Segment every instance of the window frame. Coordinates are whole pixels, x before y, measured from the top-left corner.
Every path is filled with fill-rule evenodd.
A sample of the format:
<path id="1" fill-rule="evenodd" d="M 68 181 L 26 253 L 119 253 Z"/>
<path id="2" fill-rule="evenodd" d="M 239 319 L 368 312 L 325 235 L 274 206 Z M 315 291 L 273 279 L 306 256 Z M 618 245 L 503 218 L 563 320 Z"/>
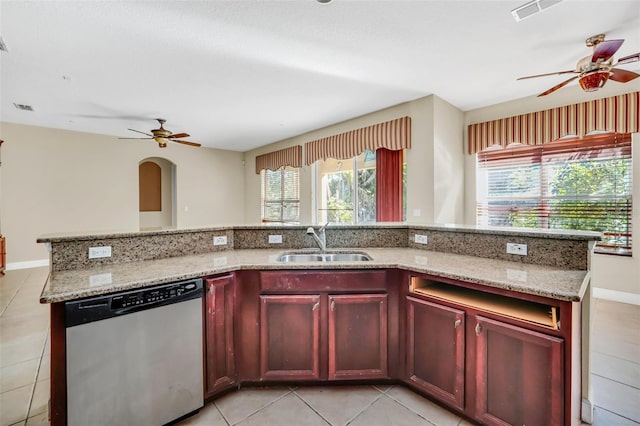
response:
<path id="1" fill-rule="evenodd" d="M 261 189 L 260 214 L 262 223 L 281 223 L 300 224 L 300 168 L 287 166 L 283 166 L 276 170 L 264 169 L 260 171 L 261 185 Z M 267 199 L 268 173 L 280 173 L 280 188 L 279 197 L 272 199 Z M 291 198 L 286 198 L 285 195 L 286 194 L 285 187 L 287 183 L 286 173 L 296 173 L 297 186 L 295 190 L 297 197 Z M 297 218 L 294 220 L 285 217 L 284 212 L 289 205 L 297 205 Z M 278 218 L 269 218 L 265 217 L 268 210 L 267 205 L 270 204 L 279 208 Z"/>
<path id="2" fill-rule="evenodd" d="M 568 229 L 563 227 L 554 227 L 550 222 L 592 220 L 596 226 L 598 221 L 613 221 L 619 216 L 623 218 L 622 229 L 618 228 L 612 233 L 613 229 L 591 229 L 605 234 L 604 242 L 596 244 L 595 253 L 632 256 L 633 244 L 633 161 L 631 134 L 604 133 L 586 136 L 582 138 L 572 137 L 537 146 L 523 145 L 513 145 L 505 149 L 487 149 L 477 154 L 476 163 L 476 224 L 483 225 L 511 227 L 516 226 L 531 227 L 529 222 L 535 219 L 537 228 L 548 229 Z M 551 172 L 554 168 L 565 170 L 575 163 L 588 169 L 602 167 L 606 164 L 614 165 L 618 161 L 623 161 L 624 167 L 622 175 L 616 175 L 613 192 L 596 192 L 582 193 L 577 186 L 574 192 L 554 194 L 550 176 L 556 176 Z M 486 173 L 491 172 L 498 177 L 501 169 L 506 173 L 512 173 L 522 166 L 522 173 L 534 173 L 533 184 L 518 188 L 513 178 L 500 183 L 493 182 L 495 192 L 492 197 L 489 193 L 492 185 Z M 501 210 L 515 212 L 518 216 L 514 224 L 513 218 L 506 216 Z M 619 183 L 625 189 L 621 192 L 616 187 Z M 495 223 L 503 217 L 504 224 Z"/>

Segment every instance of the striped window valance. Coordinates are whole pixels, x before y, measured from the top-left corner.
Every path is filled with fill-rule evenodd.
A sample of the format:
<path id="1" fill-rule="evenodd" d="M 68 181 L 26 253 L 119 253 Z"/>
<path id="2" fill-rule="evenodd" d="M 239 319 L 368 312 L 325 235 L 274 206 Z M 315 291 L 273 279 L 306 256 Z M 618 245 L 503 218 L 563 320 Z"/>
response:
<path id="1" fill-rule="evenodd" d="M 257 156 L 255 162 L 255 170 L 256 174 L 260 174 L 261 171 L 266 169 L 273 170 L 277 170 L 284 166 L 288 166 L 298 168 L 302 166 L 302 145 L 298 145 Z"/>
<path id="2" fill-rule="evenodd" d="M 640 91 L 591 101 L 480 123 L 468 125 L 468 154 L 473 154 L 494 145 L 505 147 L 512 143 L 519 143 L 527 145 L 541 145 L 561 138 L 568 135 L 582 137 L 593 131 L 604 131 L 618 133 L 634 133 L 640 131 Z"/>
<path id="3" fill-rule="evenodd" d="M 309 165 L 320 159 L 326 160 L 327 158 L 342 159 L 352 158 L 367 150 L 374 151 L 379 148 L 385 148 L 393 151 L 411 148 L 411 118 L 407 116 L 400 118 L 331 136 L 305 143 L 306 155 L 305 165 Z"/>

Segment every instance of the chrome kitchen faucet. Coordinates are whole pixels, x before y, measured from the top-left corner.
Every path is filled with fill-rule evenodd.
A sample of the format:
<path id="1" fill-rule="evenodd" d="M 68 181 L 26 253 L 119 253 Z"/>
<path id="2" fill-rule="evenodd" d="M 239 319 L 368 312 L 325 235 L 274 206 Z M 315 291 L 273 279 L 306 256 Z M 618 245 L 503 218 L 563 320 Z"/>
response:
<path id="1" fill-rule="evenodd" d="M 325 230 L 329 223 L 329 221 L 319 228 L 318 233 L 316 233 L 313 227 L 307 227 L 307 234 L 312 236 L 320 248 L 321 252 L 326 252 L 326 235 Z"/>

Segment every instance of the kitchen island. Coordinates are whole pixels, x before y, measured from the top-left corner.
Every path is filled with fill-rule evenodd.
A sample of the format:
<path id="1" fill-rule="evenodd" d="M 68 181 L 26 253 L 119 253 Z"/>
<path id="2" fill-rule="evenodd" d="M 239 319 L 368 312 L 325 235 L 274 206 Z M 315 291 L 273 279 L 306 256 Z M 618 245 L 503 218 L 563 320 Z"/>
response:
<path id="1" fill-rule="evenodd" d="M 383 224 L 366 226 L 338 226 L 327 229 L 328 250 L 367 252 L 372 261 L 283 263 L 276 260 L 283 252 L 313 251 L 314 241 L 305 234 L 306 227 L 251 226 L 45 236 L 38 240 L 51 246 L 51 273 L 40 300 L 52 305 L 52 424 L 64 424 L 66 406 L 63 302 L 198 277 L 205 278 L 205 397 L 210 398 L 244 383 L 318 382 L 335 381 L 400 381 L 459 413 L 484 424 L 504 424 L 505 419 L 542 419 L 549 424 L 579 424 L 582 401 L 588 401 L 588 368 L 588 338 L 589 310 L 589 257 L 598 233 L 491 229 L 487 228 Z M 486 383 L 505 363 L 516 366 L 497 388 Z M 294 347 L 312 348 L 283 363 L 284 354 L 292 355 L 292 343 L 276 338 L 284 330 L 293 337 Z M 88 247 L 112 248 L 112 257 L 88 259 Z M 527 244 L 527 256 L 505 253 L 506 243 Z M 506 390 L 515 386 L 524 395 L 519 402 Z M 495 408 L 508 396 L 515 410 Z M 438 364 L 438 374 L 421 359 Z M 301 328 L 288 329 L 293 317 Z M 354 356 L 360 347 L 368 356 Z M 535 368 L 547 369 L 547 374 L 538 374 Z"/>

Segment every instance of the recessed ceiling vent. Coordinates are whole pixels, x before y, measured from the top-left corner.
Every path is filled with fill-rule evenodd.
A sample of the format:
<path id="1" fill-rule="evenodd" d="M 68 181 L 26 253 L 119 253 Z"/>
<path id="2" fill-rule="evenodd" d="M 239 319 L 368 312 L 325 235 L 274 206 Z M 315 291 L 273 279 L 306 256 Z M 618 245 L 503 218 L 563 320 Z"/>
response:
<path id="1" fill-rule="evenodd" d="M 563 0 L 533 0 L 526 3 L 511 11 L 514 18 L 517 22 L 536 14 L 551 7 L 561 2 Z"/>
<path id="2" fill-rule="evenodd" d="M 32 106 L 30 105 L 13 103 L 16 109 L 24 111 L 29 111 L 33 112 L 34 110 Z"/>
<path id="3" fill-rule="evenodd" d="M 2 37 L 0 37 L 0 51 L 7 52 L 8 52 L 8 49 Z"/>

